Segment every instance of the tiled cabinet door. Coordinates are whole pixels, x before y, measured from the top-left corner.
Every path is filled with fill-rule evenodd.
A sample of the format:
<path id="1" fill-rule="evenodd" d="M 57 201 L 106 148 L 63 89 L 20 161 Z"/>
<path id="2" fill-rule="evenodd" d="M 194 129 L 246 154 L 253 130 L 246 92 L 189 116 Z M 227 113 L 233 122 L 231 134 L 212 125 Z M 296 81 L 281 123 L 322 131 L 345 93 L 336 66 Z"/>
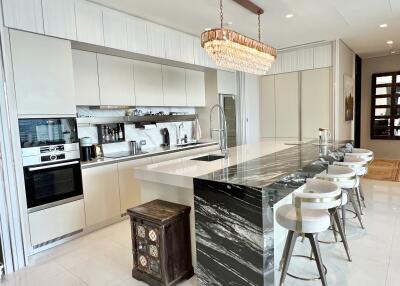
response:
<path id="1" fill-rule="evenodd" d="M 8 27 L 43 34 L 43 25 L 42 4 L 42 0 L 2 0 L 3 6 L 3 12 L 5 24 Z"/>
<path id="2" fill-rule="evenodd" d="M 164 101 L 164 105 L 169 106 L 186 106 L 186 97 L 185 74 L 185 70 L 182 68 L 173 67 L 169 66 L 164 66 L 163 64 L 162 68 L 163 78 L 163 87 Z"/>
<path id="3" fill-rule="evenodd" d="M 74 72 L 75 94 L 75 101 L 76 105 L 87 106 L 99 106 L 100 104 L 99 80 L 98 76 L 97 61 L 97 55 L 96 53 L 77 50 L 72 50 L 72 55 Z"/>
<path id="4" fill-rule="evenodd" d="M 134 61 L 134 76 L 135 86 L 136 106 L 164 106 L 163 95 L 162 69 L 160 64 L 157 64 L 139 61 Z"/>
<path id="5" fill-rule="evenodd" d="M 43 13 L 44 27 L 44 32 L 46 35 L 73 40 L 76 40 L 76 23 L 75 4 L 75 0 L 42 0 Z"/>
<path id="6" fill-rule="evenodd" d="M 10 38 L 15 89 L 17 101 L 18 115 L 76 115 L 76 110 L 74 96 L 74 89 L 73 68 L 70 41 L 14 30 L 10 30 Z"/>
<path id="7" fill-rule="evenodd" d="M 97 45 L 104 46 L 104 41 L 103 18 L 101 6 L 95 4 L 84 0 L 76 0 L 76 14 L 77 36 L 78 41 Z"/>
<path id="8" fill-rule="evenodd" d="M 116 217 L 120 216 L 120 201 L 119 194 L 118 171 L 117 164 L 111 164 L 109 165 L 99 166 L 82 170 L 82 177 L 84 197 L 86 221 L 87 228 L 89 227 Z"/>
<path id="9" fill-rule="evenodd" d="M 185 69 L 186 77 L 186 90 L 187 102 L 187 106 L 205 106 L 205 77 L 204 72 L 200 71 L 190 70 Z"/>
<path id="10" fill-rule="evenodd" d="M 128 17 L 127 22 L 127 35 L 128 43 L 127 41 L 129 51 L 142 54 L 146 54 L 148 53 L 147 42 L 148 41 L 147 34 L 147 26 L 146 21 L 143 20 L 135 17 Z"/>
<path id="11" fill-rule="evenodd" d="M 100 54 L 97 55 L 98 63 L 100 93 L 100 99 L 101 105 L 114 105 L 131 106 L 135 105 L 134 87 L 133 70 L 133 61 L 129 59 Z"/>
<path id="12" fill-rule="evenodd" d="M 121 213 L 126 213 L 127 209 L 134 207 L 141 203 L 140 187 L 140 183 L 135 177 L 135 172 L 134 168 L 143 165 L 152 164 L 151 157 L 118 163 L 118 169 L 119 187 L 120 197 Z"/>
<path id="13" fill-rule="evenodd" d="M 103 10 L 104 39 L 105 45 L 104 46 L 122 50 L 128 50 L 127 22 L 127 18 L 126 14 L 111 9 L 105 8 Z"/>

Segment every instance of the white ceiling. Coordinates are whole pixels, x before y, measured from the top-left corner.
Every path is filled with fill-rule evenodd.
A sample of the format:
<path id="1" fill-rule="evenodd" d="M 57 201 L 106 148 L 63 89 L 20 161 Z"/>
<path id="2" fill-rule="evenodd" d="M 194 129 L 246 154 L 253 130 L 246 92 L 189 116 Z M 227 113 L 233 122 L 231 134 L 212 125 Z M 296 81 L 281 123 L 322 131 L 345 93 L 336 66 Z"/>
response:
<path id="1" fill-rule="evenodd" d="M 262 41 L 266 42 L 277 48 L 284 48 L 314 42 L 340 38 L 359 55 L 365 58 L 386 55 L 390 53 L 390 49 L 386 43 L 389 39 L 394 41 L 393 49 L 400 50 L 400 0 L 255 0 L 265 11 L 261 18 L 262 30 Z M 115 9 L 195 35 L 199 35 L 206 28 L 211 28 L 219 26 L 219 0 L 91 0 Z M 224 22 L 233 22 L 232 28 L 251 37 L 257 38 L 257 17 L 230 0 L 224 0 Z M 284 18 L 287 13 L 294 13 L 294 17 L 290 19 Z M 383 29 L 378 26 L 383 23 L 388 23 L 388 28 Z"/>

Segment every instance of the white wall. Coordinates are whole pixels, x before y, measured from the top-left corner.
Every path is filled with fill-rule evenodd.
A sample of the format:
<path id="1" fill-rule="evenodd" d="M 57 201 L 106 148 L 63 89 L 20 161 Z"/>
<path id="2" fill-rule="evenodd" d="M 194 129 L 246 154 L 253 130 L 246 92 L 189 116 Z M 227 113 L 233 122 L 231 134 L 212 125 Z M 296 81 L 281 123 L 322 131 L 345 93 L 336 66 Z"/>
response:
<path id="1" fill-rule="evenodd" d="M 400 55 L 394 55 L 392 56 L 388 56 L 366 59 L 362 59 L 362 84 L 361 117 L 361 147 L 369 149 L 373 151 L 376 158 L 381 159 L 400 159 L 400 142 L 397 140 L 388 140 L 370 139 L 371 101 L 371 86 L 372 74 L 377 73 L 400 71 Z"/>
<path id="2" fill-rule="evenodd" d="M 350 121 L 345 121 L 345 112 L 344 93 L 343 89 L 344 75 L 346 74 L 350 76 L 354 79 L 355 77 L 355 54 L 342 40 L 337 40 L 336 43 L 335 64 L 334 103 L 334 114 L 333 114 L 335 126 L 334 127 L 334 136 L 335 140 L 349 140 L 354 139 L 354 120 Z"/>

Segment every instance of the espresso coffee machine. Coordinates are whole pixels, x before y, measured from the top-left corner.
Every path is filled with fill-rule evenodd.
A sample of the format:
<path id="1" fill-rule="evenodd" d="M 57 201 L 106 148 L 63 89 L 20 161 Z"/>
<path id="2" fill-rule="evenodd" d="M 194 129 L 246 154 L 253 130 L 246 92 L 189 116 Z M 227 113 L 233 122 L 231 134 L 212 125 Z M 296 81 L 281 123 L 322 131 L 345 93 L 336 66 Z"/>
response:
<path id="1" fill-rule="evenodd" d="M 161 145 L 166 146 L 170 146 L 170 137 L 169 132 L 167 128 L 165 128 L 161 130 L 161 132 L 163 136 L 163 144 Z"/>
<path id="2" fill-rule="evenodd" d="M 81 155 L 81 161 L 87 162 L 85 161 L 90 161 L 92 157 L 92 141 L 90 137 L 84 137 L 80 139 Z"/>

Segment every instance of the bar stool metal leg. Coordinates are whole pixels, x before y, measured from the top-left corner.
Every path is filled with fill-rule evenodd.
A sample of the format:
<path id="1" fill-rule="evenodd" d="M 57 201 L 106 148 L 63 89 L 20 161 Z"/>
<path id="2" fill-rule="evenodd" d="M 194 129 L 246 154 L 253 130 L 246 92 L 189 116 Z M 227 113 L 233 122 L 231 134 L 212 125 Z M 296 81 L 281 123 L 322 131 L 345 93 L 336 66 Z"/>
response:
<path id="1" fill-rule="evenodd" d="M 326 276 L 325 273 L 320 252 L 320 250 L 318 242 L 318 234 L 314 234 L 308 233 L 310 234 L 306 234 L 306 236 L 309 240 L 313 251 L 318 269 L 321 279 L 322 284 L 323 286 L 327 286 Z"/>
<path id="2" fill-rule="evenodd" d="M 358 189 L 359 187 L 359 192 L 361 197 L 362 203 L 364 208 L 366 208 L 365 199 L 365 197 L 361 187 L 361 182 L 359 186 Z"/>
<path id="3" fill-rule="evenodd" d="M 352 193 L 349 197 L 349 198 L 351 202 L 358 219 L 362 229 L 365 229 L 365 227 L 364 227 L 360 211 L 356 202 L 355 201 L 353 193 L 354 193 L 354 189 L 353 188 Z"/>
<path id="4" fill-rule="evenodd" d="M 282 264 L 282 269 L 280 281 L 280 286 L 284 286 L 284 283 L 286 276 L 288 268 L 292 255 L 296 240 L 299 235 L 299 234 L 295 232 L 290 230 L 288 233 L 284 251 L 281 262 Z"/>
<path id="5" fill-rule="evenodd" d="M 343 229 L 345 235 L 346 233 L 346 210 L 345 205 L 342 205 L 341 208 L 341 214 Z"/>
<path id="6" fill-rule="evenodd" d="M 354 190 L 356 191 L 356 195 L 359 208 L 361 215 L 363 215 L 363 213 L 361 201 L 362 201 L 360 193 L 360 188 L 358 187 Z"/>
<path id="7" fill-rule="evenodd" d="M 344 246 L 348 259 L 350 262 L 352 261 L 348 244 L 346 235 L 345 235 L 343 227 L 338 213 L 337 210 L 330 210 L 330 212 L 335 222 L 342 240 Z"/>

